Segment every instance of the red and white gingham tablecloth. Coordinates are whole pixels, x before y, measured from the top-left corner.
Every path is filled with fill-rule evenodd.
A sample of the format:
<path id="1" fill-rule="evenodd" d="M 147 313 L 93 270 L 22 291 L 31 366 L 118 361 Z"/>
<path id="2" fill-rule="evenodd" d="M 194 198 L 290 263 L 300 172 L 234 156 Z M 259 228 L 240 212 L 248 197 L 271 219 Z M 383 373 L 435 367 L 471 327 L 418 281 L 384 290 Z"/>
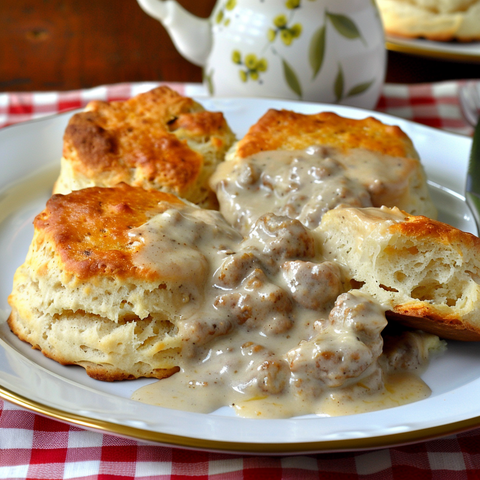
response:
<path id="1" fill-rule="evenodd" d="M 83 479 L 87 480 L 106 479 L 176 479 L 188 478 L 220 480 L 277 479 L 409 479 L 457 480 L 480 478 L 480 429 L 418 444 L 373 451 L 272 457 L 263 456 L 222 454 L 146 445 L 136 441 L 85 430 L 40 416 L 0 400 L 0 479 Z M 457 100 L 457 91 L 460 81 L 434 84 L 408 85 L 385 85 L 377 110 L 432 126 L 468 135 L 473 131 L 462 119 Z M 82 107 L 92 99 L 121 100 L 158 85 L 141 83 L 112 85 L 72 92 L 24 93 L 0 93 L 0 127 L 70 109 Z M 173 88 L 188 96 L 203 95 L 203 86 L 194 84 L 168 84 Z M 480 399 L 468 399 L 474 402 Z"/>

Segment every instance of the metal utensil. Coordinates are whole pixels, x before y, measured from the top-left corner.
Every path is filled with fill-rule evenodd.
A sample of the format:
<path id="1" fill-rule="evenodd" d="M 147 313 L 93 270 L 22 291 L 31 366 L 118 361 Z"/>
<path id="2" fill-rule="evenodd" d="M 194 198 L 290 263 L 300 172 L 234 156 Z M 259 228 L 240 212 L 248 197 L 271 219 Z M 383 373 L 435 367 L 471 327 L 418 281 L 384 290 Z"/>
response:
<path id="1" fill-rule="evenodd" d="M 474 128 L 473 141 L 470 154 L 466 181 L 465 194 L 466 202 L 473 214 L 477 228 L 478 233 L 480 234 L 480 81 L 471 81 L 466 83 L 459 88 L 458 96 L 460 107 L 464 117 Z"/>
<path id="2" fill-rule="evenodd" d="M 478 121 L 474 131 L 472 147 L 471 148 L 466 181 L 465 196 L 467 205 L 469 206 L 473 214 L 476 224 L 478 233 L 480 233 L 480 121 Z"/>
<path id="3" fill-rule="evenodd" d="M 461 110 L 464 117 L 470 125 L 475 126 L 477 124 L 480 114 L 480 81 L 470 81 L 459 87 L 458 97 Z"/>

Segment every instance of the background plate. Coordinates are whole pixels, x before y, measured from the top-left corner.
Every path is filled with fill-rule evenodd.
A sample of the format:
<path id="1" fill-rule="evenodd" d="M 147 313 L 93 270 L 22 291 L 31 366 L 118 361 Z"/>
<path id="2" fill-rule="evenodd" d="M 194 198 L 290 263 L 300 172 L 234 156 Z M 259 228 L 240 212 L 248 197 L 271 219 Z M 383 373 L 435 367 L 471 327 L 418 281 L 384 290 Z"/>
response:
<path id="1" fill-rule="evenodd" d="M 208 415 L 171 410 L 130 401 L 132 392 L 152 380 L 142 380 L 114 383 L 102 383 L 89 378 L 81 367 L 64 367 L 48 359 L 19 340 L 10 332 L 5 322 L 9 311 L 7 300 L 15 269 L 23 262 L 33 234 L 32 219 L 43 209 L 59 170 L 63 133 L 72 112 L 58 115 L 0 130 L 0 311 L 3 322 L 0 327 L 0 397 L 49 417 L 101 431 L 163 445 L 218 451 L 280 454 L 354 450 L 382 447 L 418 441 L 463 430 L 480 425 L 480 409 L 472 399 L 480 397 L 480 349 L 477 344 L 449 342 L 448 353 L 433 361 L 423 377 L 432 389 L 432 397 L 412 404 L 381 411 L 345 417 L 321 417 L 312 415 L 299 418 L 276 420 L 254 420 L 235 417 L 227 407 Z M 222 110 L 239 139 L 269 108 L 284 108 L 306 113 L 329 110 L 348 117 L 361 118 L 372 115 L 386 123 L 399 125 L 413 140 L 422 158 L 429 177 L 432 196 L 440 211 L 440 219 L 469 232 L 476 233 L 473 219 L 465 204 L 462 194 L 471 139 L 436 130 L 393 117 L 349 107 L 257 99 L 198 99 L 208 110 Z"/>
<path id="2" fill-rule="evenodd" d="M 394 51 L 439 59 L 469 62 L 480 62 L 480 42 L 461 43 L 459 42 L 440 42 L 423 39 L 409 39 L 390 35 L 386 35 L 386 49 Z"/>

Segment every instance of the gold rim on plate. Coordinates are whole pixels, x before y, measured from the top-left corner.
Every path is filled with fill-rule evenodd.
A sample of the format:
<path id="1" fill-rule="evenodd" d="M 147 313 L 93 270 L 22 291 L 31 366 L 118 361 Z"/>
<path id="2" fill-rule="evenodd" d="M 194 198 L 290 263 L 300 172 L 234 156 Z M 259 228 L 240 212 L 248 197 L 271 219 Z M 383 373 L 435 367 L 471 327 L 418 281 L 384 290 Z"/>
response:
<path id="1" fill-rule="evenodd" d="M 222 437 L 211 434 L 207 437 L 197 433 L 200 429 L 185 431 L 177 427 L 174 419 L 169 421 L 170 430 L 161 426 L 145 427 L 130 417 L 131 423 L 116 419 L 112 421 L 105 409 L 93 415 L 77 408 L 67 400 L 60 404 L 50 402 L 50 392 L 44 388 L 42 396 L 30 395 L 31 387 L 26 379 L 26 387 L 19 384 L 18 376 L 7 375 L 0 379 L 0 398 L 40 415 L 97 432 L 124 437 L 152 444 L 235 454 L 290 454 L 339 452 L 368 450 L 421 442 L 475 428 L 480 426 L 480 414 L 477 409 L 467 411 L 466 415 L 474 414 L 466 419 L 455 421 L 462 416 L 450 417 L 449 423 L 428 423 L 402 425 L 402 432 L 394 427 L 376 428 L 362 421 L 355 429 L 357 433 L 339 438 L 337 429 L 328 437 L 311 429 L 310 424 L 303 420 L 289 422 L 280 430 L 285 434 L 281 437 L 270 435 L 262 442 L 261 430 L 252 435 L 240 437 L 231 432 Z M 39 120 L 22 126 L 15 126 L 4 135 L 0 135 L 5 158 L 16 158 L 18 174 L 14 181 L 23 181 L 25 168 L 35 170 L 41 160 L 46 168 L 57 154 L 50 146 L 53 138 L 59 138 L 64 129 L 64 122 L 69 113 Z M 464 178 L 460 175 L 462 152 L 466 153 L 471 140 L 415 124 L 415 135 L 419 140 L 419 151 L 431 149 L 430 145 L 438 143 L 442 148 L 428 159 L 426 165 L 439 170 L 437 163 L 439 159 L 450 162 L 448 170 L 441 161 L 443 175 L 433 180 L 440 181 L 447 180 L 445 187 L 456 191 L 456 181 Z M 241 99 L 242 108 L 237 108 L 239 104 L 236 100 L 232 104 L 227 103 L 232 120 L 240 126 L 250 124 L 249 117 L 245 118 L 246 112 L 251 116 L 272 106 L 294 108 L 307 112 L 310 107 L 308 103 L 282 102 L 258 99 Z M 30 369 L 36 363 L 8 343 L 6 350 L 0 338 L 0 350 L 4 349 L 8 352 L 12 349 L 26 362 L 24 366 Z M 344 114 L 355 112 L 352 116 L 365 114 L 345 106 L 331 106 L 332 110 Z M 308 436 L 295 435 L 294 426 L 300 424 Z M 38 155 L 32 155 L 40 140 L 46 142 Z M 409 127 L 407 120 L 395 119 L 395 123 Z M 18 145 L 25 145 L 29 148 L 16 155 Z M 25 235 L 25 250 L 30 240 L 29 235 Z M 217 105 L 221 108 L 226 99 L 221 99 Z M 444 403 L 439 401 L 442 415 L 444 411 Z M 65 379 L 70 384 L 75 385 L 74 379 Z M 377 112 L 378 118 L 390 118 Z M 358 432 L 363 432 L 363 437 L 358 438 Z M 53 371 L 49 372 L 55 377 L 59 376 Z M 44 376 L 40 385 L 45 386 Z M 88 386 L 76 385 L 89 390 Z M 43 188 L 41 181 L 37 188 Z M 472 361 L 472 371 L 476 363 Z M 16 364 L 17 356 L 11 365 Z M 10 267 L 9 259 L 5 264 Z M 443 152 L 452 152 L 446 156 Z M 15 241 L 18 249 L 18 237 Z M 14 139 L 6 144 L 7 139 Z M 8 183 L 4 188 L 11 188 Z M 318 104 L 310 104 L 316 108 Z M 419 425 L 427 425 L 424 429 Z M 450 150 L 452 144 L 455 148 Z"/>
<path id="2" fill-rule="evenodd" d="M 422 442 L 474 429 L 480 425 L 480 416 L 444 425 L 407 432 L 358 439 L 346 439 L 331 441 L 285 443 L 255 443 L 216 441 L 175 435 L 128 426 L 92 418 L 69 412 L 37 402 L 14 392 L 0 385 L 0 397 L 9 402 L 32 412 L 61 422 L 75 425 L 102 433 L 124 437 L 140 441 L 171 447 L 180 447 L 192 449 L 227 453 L 272 454 L 284 454 L 341 452 L 369 450 Z"/>

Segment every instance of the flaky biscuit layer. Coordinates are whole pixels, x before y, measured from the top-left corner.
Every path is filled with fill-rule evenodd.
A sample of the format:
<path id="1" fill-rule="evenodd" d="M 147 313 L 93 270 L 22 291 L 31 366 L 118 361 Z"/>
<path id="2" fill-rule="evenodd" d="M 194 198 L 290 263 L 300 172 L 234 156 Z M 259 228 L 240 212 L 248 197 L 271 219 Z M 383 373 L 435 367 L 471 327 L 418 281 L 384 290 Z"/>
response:
<path id="1" fill-rule="evenodd" d="M 83 366 L 92 377 L 103 380 L 119 380 L 143 376 L 161 378 L 177 371 L 182 341 L 178 336 L 177 321 L 183 308 L 188 307 L 188 295 L 195 283 L 203 284 L 207 272 L 198 267 L 193 279 L 186 278 L 186 274 L 172 269 L 166 272 L 134 260 L 144 245 L 130 236 L 131 232 L 151 219 L 172 208 L 180 211 L 188 206 L 174 195 L 121 184 L 111 188 L 94 187 L 72 192 L 67 195 L 55 195 L 48 201 L 46 209 L 34 219 L 35 232 L 25 263 L 17 269 L 9 301 L 12 311 L 8 323 L 13 332 L 20 338 L 62 364 L 77 364 Z"/>
<path id="2" fill-rule="evenodd" d="M 323 216 L 321 225 L 316 231 L 323 244 L 323 254 L 328 258 L 340 262 L 348 272 L 353 285 L 372 295 L 391 312 L 391 316 L 410 326 L 447 338 L 461 340 L 480 340 L 480 238 L 440 222 L 421 216 L 411 216 L 397 209 L 380 208 L 346 208 L 328 212 Z"/>

